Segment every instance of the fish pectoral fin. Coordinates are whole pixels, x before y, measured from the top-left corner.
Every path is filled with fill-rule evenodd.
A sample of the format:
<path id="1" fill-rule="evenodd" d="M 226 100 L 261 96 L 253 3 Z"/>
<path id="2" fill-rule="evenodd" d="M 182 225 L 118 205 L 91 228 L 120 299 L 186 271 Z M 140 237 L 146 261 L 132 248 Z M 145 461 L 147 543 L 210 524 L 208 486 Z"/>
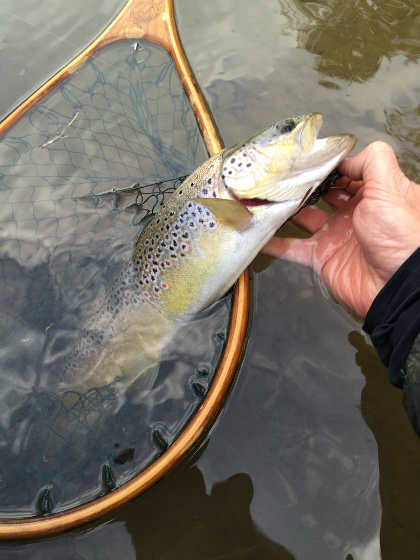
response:
<path id="1" fill-rule="evenodd" d="M 242 204 L 234 200 L 211 198 L 195 198 L 194 200 L 198 203 L 206 207 L 215 217 L 218 221 L 238 231 L 244 230 L 249 225 L 254 215 Z"/>

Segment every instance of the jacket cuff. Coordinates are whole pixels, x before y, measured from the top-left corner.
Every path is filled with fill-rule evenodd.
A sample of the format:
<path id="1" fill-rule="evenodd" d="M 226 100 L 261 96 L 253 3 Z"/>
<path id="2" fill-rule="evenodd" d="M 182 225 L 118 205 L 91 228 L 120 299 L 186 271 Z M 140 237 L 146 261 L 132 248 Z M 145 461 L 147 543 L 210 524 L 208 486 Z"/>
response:
<path id="1" fill-rule="evenodd" d="M 399 387 L 403 386 L 405 372 L 404 370 L 407 358 L 415 338 L 420 331 L 420 246 L 400 267 L 375 298 L 366 316 L 363 328 L 370 336 L 382 362 L 388 367 L 390 382 Z"/>

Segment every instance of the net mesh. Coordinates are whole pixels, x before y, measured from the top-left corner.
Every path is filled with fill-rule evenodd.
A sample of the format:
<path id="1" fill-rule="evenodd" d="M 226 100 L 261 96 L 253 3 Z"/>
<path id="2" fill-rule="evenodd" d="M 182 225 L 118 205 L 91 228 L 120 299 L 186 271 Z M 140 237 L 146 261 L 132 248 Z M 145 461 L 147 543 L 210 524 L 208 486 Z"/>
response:
<path id="1" fill-rule="evenodd" d="M 125 259 L 131 254 L 134 242 L 150 216 L 161 206 L 183 178 L 207 157 L 195 118 L 171 58 L 161 47 L 147 42 L 122 41 L 98 52 L 64 82 L 35 105 L 0 140 L 0 308 L 0 335 L 4 344 L 0 357 L 0 516 L 22 516 L 57 512 L 94 498 L 131 478 L 157 457 L 166 445 L 171 444 L 199 405 L 211 380 L 222 352 L 231 304 L 230 295 L 209 312 L 197 318 L 166 353 L 147 405 L 127 399 L 119 403 L 113 384 L 82 393 L 73 391 L 58 394 L 42 385 L 43 357 L 51 339 L 66 341 L 59 333 L 77 332 L 85 317 Z"/>

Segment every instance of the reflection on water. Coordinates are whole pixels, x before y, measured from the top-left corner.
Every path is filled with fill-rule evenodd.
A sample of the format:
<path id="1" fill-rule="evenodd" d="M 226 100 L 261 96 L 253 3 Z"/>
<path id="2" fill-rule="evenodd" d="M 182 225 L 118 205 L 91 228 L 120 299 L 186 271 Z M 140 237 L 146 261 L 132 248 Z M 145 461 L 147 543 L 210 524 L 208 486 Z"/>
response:
<path id="1" fill-rule="evenodd" d="M 420 549 L 420 536 L 418 530 L 418 521 L 420 514 L 419 486 L 418 475 L 420 467 L 420 444 L 418 437 L 412 428 L 401 404 L 402 396 L 400 390 L 385 382 L 387 370 L 378 360 L 375 350 L 360 333 L 354 331 L 349 333 L 349 343 L 357 350 L 356 361 L 366 379 L 366 384 L 362 392 L 361 409 L 364 419 L 374 434 L 378 444 L 382 509 L 381 543 L 384 559 L 416 558 Z"/>
<path id="2" fill-rule="evenodd" d="M 348 81 L 364 82 L 377 72 L 384 57 L 390 58 L 401 53 L 408 61 L 416 61 L 420 53 L 420 43 L 419 39 L 420 17 L 419 4 L 417 0 L 359 0 L 349 3 L 338 0 L 325 0 L 318 2 L 311 0 L 278 0 L 283 14 L 289 19 L 292 27 L 298 31 L 297 38 L 298 45 L 317 56 L 315 63 L 316 69 L 322 74 Z M 330 82 L 321 82 L 328 87 Z"/>
<path id="3" fill-rule="evenodd" d="M 297 267 L 272 265 L 258 276 L 270 301 L 263 307 L 258 298 L 254 327 L 259 324 L 260 335 L 253 330 L 248 351 L 235 394 L 219 428 L 199 463 L 209 485 L 245 468 L 254 481 L 253 518 L 269 537 L 280 542 L 299 558 L 343 558 L 350 553 L 356 558 L 378 558 L 378 532 L 376 524 L 382 516 L 381 551 L 383 559 L 415 557 L 420 545 L 415 527 L 418 519 L 418 459 L 420 446 L 401 407 L 401 394 L 388 384 L 386 372 L 373 350 L 359 333 L 356 364 L 349 334 L 359 328 L 354 322 L 343 324 L 339 316 L 331 317 L 331 300 L 325 299 L 315 306 L 318 279 L 306 284 L 307 273 Z M 260 3 L 246 2 L 246 9 L 238 10 L 235 1 L 219 1 L 197 8 L 192 0 L 178 0 L 178 12 L 188 54 L 227 144 L 255 132 L 262 125 L 283 116 L 315 110 L 325 113 L 325 134 L 352 132 L 358 137 L 357 152 L 373 140 L 382 139 L 392 144 L 405 171 L 419 182 L 419 104 L 420 4 L 415 1 L 360 2 L 276 0 Z M 299 312 L 299 293 L 304 285 L 308 297 L 298 326 L 293 327 Z M 255 354 L 259 336 L 264 332 L 267 339 L 263 353 Z M 348 391 L 347 381 L 355 392 L 353 403 L 346 412 Z M 334 456 L 342 468 L 342 477 L 329 464 Z M 336 404 L 342 415 L 321 416 Z M 360 366 L 368 384 L 360 397 L 361 378 Z M 288 391 L 284 373 L 294 367 Z M 365 426 L 355 418 L 361 404 Z M 366 514 L 371 524 L 358 523 L 363 517 L 358 508 Z M 318 366 L 312 375 L 305 373 L 314 361 Z M 242 430 L 249 436 L 239 449 Z M 330 339 L 332 348 L 325 350 L 325 339 Z M 337 379 L 336 392 L 329 379 Z M 328 444 L 322 450 L 322 434 Z M 378 442 L 379 454 L 377 458 L 374 439 Z M 301 338 L 307 336 L 308 344 L 303 346 Z M 354 543 L 346 549 L 346 538 Z M 365 462 L 360 462 L 362 448 Z"/>
<path id="4" fill-rule="evenodd" d="M 411 109 L 403 106 L 398 106 L 385 110 L 386 122 L 386 129 L 388 133 L 399 140 L 401 147 L 399 151 L 399 159 L 406 174 L 413 180 L 420 184 L 420 160 L 419 156 L 420 136 L 420 104 L 416 107 Z"/>
<path id="5" fill-rule="evenodd" d="M 17 106 L 84 47 L 88 45 L 103 29 L 109 19 L 121 9 L 125 0 L 90 0 L 88 11 L 85 0 L 75 0 L 65 3 L 54 0 L 43 0 L 42 7 L 32 0 L 1 0 L 0 33 L 0 58 L 3 71 L 7 68 L 7 80 L 3 81 L 0 93 L 0 119 L 4 118 L 11 110 Z"/>
<path id="6" fill-rule="evenodd" d="M 406 1 L 394 0 L 379 2 L 372 0 L 360 0 L 350 3 L 344 3 L 340 0 L 328 0 L 321 2 L 302 0 L 279 0 L 281 11 L 296 32 L 297 45 L 316 55 L 315 66 L 320 75 L 319 84 L 325 88 L 341 90 L 348 84 L 374 80 L 376 73 L 380 76 L 388 61 L 398 60 L 400 65 L 408 67 L 409 63 L 416 64 L 420 56 L 420 6 L 417 0 Z M 420 91 L 419 79 L 414 81 L 414 88 L 403 78 L 399 87 L 395 72 L 388 68 L 391 83 L 388 89 L 392 93 L 390 102 L 386 102 L 386 94 L 383 90 L 383 79 L 375 87 L 375 92 L 380 90 L 381 95 L 375 101 L 378 108 L 383 102 L 383 129 L 393 139 L 399 140 L 394 145 L 397 150 L 401 165 L 406 174 L 415 181 L 420 182 L 420 167 L 418 153 L 420 142 L 420 113 L 418 102 Z M 418 73 L 414 66 L 413 72 Z M 359 140 L 364 141 L 363 135 Z"/>
<path id="7" fill-rule="evenodd" d="M 327 305 L 320 288 L 314 284 L 311 270 L 276 260 L 272 265 L 256 275 L 255 314 L 244 362 L 233 396 L 209 445 L 197 464 L 205 475 L 207 488 L 243 470 L 251 476 L 254 486 L 254 497 L 251 507 L 252 517 L 265 535 L 286 547 L 296 558 L 343 559 L 350 553 L 355 558 L 370 558 L 367 551 L 376 552 L 371 558 L 378 558 L 380 516 L 379 483 L 376 441 L 360 414 L 360 394 L 363 387 L 363 379 L 355 362 L 355 350 L 347 342 L 347 331 L 357 329 L 359 325 L 331 302 Z"/>
<path id="8" fill-rule="evenodd" d="M 106 519 L 88 532 L 81 530 L 40 542 L 21 545 L 20 549 L 13 546 L 3 546 L 1 553 L 2 560 L 58 558 L 67 560 L 85 560 L 96 558 L 103 560 L 114 560 L 121 557 L 130 560 L 138 558 L 169 560 L 209 560 L 218 558 L 249 560 L 260 558 L 266 560 L 293 560 L 294 556 L 282 546 L 266 537 L 254 523 L 250 511 L 254 491 L 252 481 L 246 473 L 238 473 L 213 487 L 211 492 L 207 492 L 203 476 L 198 468 L 185 465 L 163 480 L 139 499 L 132 502 L 119 511 L 117 519 Z"/>

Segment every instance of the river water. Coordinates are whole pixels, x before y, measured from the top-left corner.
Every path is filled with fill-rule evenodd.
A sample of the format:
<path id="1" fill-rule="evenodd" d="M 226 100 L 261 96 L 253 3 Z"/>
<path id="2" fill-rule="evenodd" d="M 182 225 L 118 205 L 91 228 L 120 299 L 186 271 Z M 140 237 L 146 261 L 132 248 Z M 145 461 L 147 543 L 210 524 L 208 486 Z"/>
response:
<path id="1" fill-rule="evenodd" d="M 0 558 L 117 558 L 212 558 L 383 559 L 416 558 L 420 545 L 417 523 L 420 513 L 419 485 L 420 445 L 401 407 L 401 393 L 389 385 L 386 372 L 357 322 L 334 303 L 313 271 L 291 263 L 258 258 L 253 267 L 253 320 L 244 362 L 226 406 L 199 455 L 129 505 L 93 526 L 37 542 L 0 544 Z M 211 3 L 176 0 L 181 38 L 198 80 L 206 96 L 226 146 L 240 141 L 281 117 L 314 110 L 324 113 L 324 133 L 351 132 L 358 137 L 357 151 L 377 138 L 391 142 L 407 175 L 420 182 L 420 109 L 419 102 L 420 8 L 417 1 L 357 1 L 350 6 L 338 0 L 318 2 L 267 0 L 262 3 L 215 0 Z M 3 116 L 56 69 L 87 44 L 119 7 L 119 2 L 91 3 L 87 10 L 83 2 L 59 5 L 51 1 L 40 8 L 28 0 L 17 7 L 11 1 L 2 6 L 0 62 L 9 75 L 0 95 L 0 111 Z"/>

